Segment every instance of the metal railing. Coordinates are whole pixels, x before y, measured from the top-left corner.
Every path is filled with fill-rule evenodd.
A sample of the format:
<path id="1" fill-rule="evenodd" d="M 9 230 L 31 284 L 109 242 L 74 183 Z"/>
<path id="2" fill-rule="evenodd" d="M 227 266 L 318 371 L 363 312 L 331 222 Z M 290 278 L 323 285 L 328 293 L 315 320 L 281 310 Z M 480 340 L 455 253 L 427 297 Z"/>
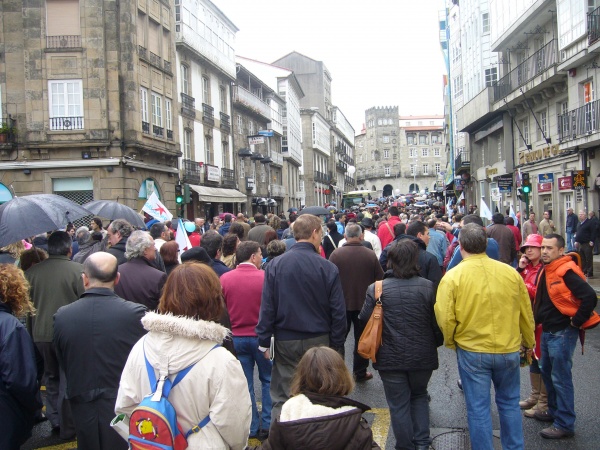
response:
<path id="1" fill-rule="evenodd" d="M 150 57 L 150 63 L 158 67 L 158 68 L 162 68 L 162 60 L 160 56 L 150 51 L 149 53 Z"/>
<path id="2" fill-rule="evenodd" d="M 150 126 L 149 122 L 142 121 L 142 132 L 146 134 L 150 134 Z"/>
<path id="3" fill-rule="evenodd" d="M 222 168 L 221 171 L 221 184 L 223 187 L 227 187 L 234 188 L 235 186 L 235 174 L 233 169 Z"/>
<path id="4" fill-rule="evenodd" d="M 464 150 L 462 151 L 457 152 L 455 160 L 455 167 L 460 168 L 461 166 L 464 167 L 470 167 L 470 155 L 468 151 Z"/>
<path id="5" fill-rule="evenodd" d="M 144 47 L 140 45 L 139 47 L 138 45 L 138 54 L 140 58 L 148 60 L 147 49 Z"/>
<path id="6" fill-rule="evenodd" d="M 346 186 L 353 186 L 355 184 L 355 180 L 351 177 L 347 176 L 345 176 L 344 181 Z"/>
<path id="7" fill-rule="evenodd" d="M 153 125 L 153 134 L 158 137 L 163 137 L 164 135 L 164 128 L 156 125 Z"/>
<path id="8" fill-rule="evenodd" d="M 60 36 L 47 36 L 47 41 L 46 48 L 81 48 L 81 35 L 62 35 Z"/>
<path id="9" fill-rule="evenodd" d="M 591 12 L 587 14 L 588 45 L 591 45 L 600 39 L 600 6 Z"/>
<path id="10" fill-rule="evenodd" d="M 84 129 L 84 116 L 77 116 L 75 117 L 56 117 L 50 118 L 50 130 L 79 130 Z"/>
<path id="11" fill-rule="evenodd" d="M 347 165 L 345 162 L 341 161 L 338 160 L 336 163 L 336 168 L 341 171 L 344 172 L 347 170 Z"/>
<path id="12" fill-rule="evenodd" d="M 166 134 L 167 132 L 167 139 L 169 140 L 173 140 L 173 130 L 171 130 L 167 129 Z"/>
<path id="13" fill-rule="evenodd" d="M 202 103 L 202 121 L 208 124 L 213 125 L 214 125 L 214 108 L 208 104 Z"/>
<path id="14" fill-rule="evenodd" d="M 576 139 L 578 137 L 594 133 L 600 130 L 600 100 L 596 100 L 568 112 L 564 114 L 558 115 L 559 141 Z"/>
<path id="15" fill-rule="evenodd" d="M 233 102 L 241 104 L 266 118 L 271 118 L 271 110 L 270 106 L 258 97 L 241 86 L 237 85 L 232 87 L 232 92 Z"/>
<path id="16" fill-rule="evenodd" d="M 172 73 L 172 67 L 171 62 L 165 60 L 164 62 L 163 60 L 163 65 L 164 71 Z"/>
<path id="17" fill-rule="evenodd" d="M 318 171 L 315 171 L 314 174 L 314 181 L 317 182 L 323 183 L 327 183 L 329 180 L 326 173 Z"/>
<path id="18" fill-rule="evenodd" d="M 230 116 L 222 112 L 220 112 L 220 129 L 230 134 L 231 130 Z"/>
<path id="19" fill-rule="evenodd" d="M 182 159 L 183 171 L 183 177 L 182 181 L 185 183 L 198 185 L 200 182 L 201 173 L 199 164 L 195 161 L 188 159 Z"/>
<path id="20" fill-rule="evenodd" d="M 195 103 L 195 98 L 181 92 L 181 110 L 182 114 L 188 116 L 192 118 L 196 118 Z"/>
<path id="21" fill-rule="evenodd" d="M 499 80 L 493 84 L 494 102 L 497 102 L 526 83 L 552 66 L 557 64 L 557 40 L 554 39 L 540 49 Z"/>

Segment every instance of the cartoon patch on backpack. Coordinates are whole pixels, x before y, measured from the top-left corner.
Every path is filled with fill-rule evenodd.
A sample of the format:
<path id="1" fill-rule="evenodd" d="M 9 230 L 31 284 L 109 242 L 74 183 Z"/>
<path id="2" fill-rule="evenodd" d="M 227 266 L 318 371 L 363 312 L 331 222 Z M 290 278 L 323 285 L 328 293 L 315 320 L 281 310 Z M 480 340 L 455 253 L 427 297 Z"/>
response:
<path id="1" fill-rule="evenodd" d="M 153 440 L 158 438 L 158 433 L 156 428 L 152 422 L 151 418 L 146 418 L 135 422 L 136 427 L 140 436 L 147 440 Z"/>

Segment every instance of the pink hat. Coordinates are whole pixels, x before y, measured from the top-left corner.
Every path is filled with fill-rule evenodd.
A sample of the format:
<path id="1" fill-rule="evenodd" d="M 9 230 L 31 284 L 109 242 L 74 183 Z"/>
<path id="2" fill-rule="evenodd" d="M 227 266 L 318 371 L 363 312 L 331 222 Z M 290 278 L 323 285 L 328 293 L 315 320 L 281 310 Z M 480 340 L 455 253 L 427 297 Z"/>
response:
<path id="1" fill-rule="evenodd" d="M 527 238 L 526 242 L 521 246 L 520 250 L 521 252 L 525 252 L 526 247 L 536 247 L 541 248 L 542 241 L 543 237 L 541 235 L 537 234 L 530 234 Z"/>

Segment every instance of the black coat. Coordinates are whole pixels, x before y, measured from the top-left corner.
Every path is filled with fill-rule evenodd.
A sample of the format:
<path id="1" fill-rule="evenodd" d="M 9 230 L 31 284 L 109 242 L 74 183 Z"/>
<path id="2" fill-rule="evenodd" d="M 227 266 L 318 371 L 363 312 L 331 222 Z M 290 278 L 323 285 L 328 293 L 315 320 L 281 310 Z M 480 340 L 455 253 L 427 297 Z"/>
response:
<path id="1" fill-rule="evenodd" d="M 79 300 L 58 310 L 54 317 L 54 343 L 58 360 L 65 373 L 67 381 L 67 399 L 78 402 L 88 402 L 101 398 L 116 399 L 122 372 L 132 347 L 146 332 L 140 321 L 147 311 L 144 306 L 123 300 L 109 288 L 91 288 L 86 291 Z"/>
<path id="2" fill-rule="evenodd" d="M 110 254 L 111 254 L 117 258 L 117 262 L 119 265 L 123 264 L 127 262 L 127 258 L 125 256 L 126 247 L 126 243 L 127 239 L 121 239 L 118 243 L 112 246 L 105 251 Z"/>
<path id="3" fill-rule="evenodd" d="M 576 232 L 575 241 L 581 244 L 588 244 L 588 243 L 596 240 L 597 231 L 596 222 L 590 219 L 586 218 L 583 222 L 579 222 L 577 226 Z"/>
<path id="4" fill-rule="evenodd" d="M 2 423 L 0 437 L 0 448 L 10 450 L 19 448 L 31 434 L 34 423 L 34 415 L 36 410 L 43 406 L 36 395 L 39 389 L 37 378 L 38 373 L 33 342 L 27 331 L 17 318 L 13 316 L 9 307 L 4 303 L 0 302 L 0 419 Z"/>
<path id="5" fill-rule="evenodd" d="M 408 279 L 395 278 L 389 270 L 385 275 L 383 283 L 383 290 L 381 298 L 383 313 L 383 321 L 382 344 L 376 355 L 377 362 L 373 364 L 374 369 L 382 371 L 407 371 L 434 370 L 438 368 L 438 360 L 437 347 L 443 343 L 443 336 L 437 324 L 434 312 L 435 294 L 432 282 L 418 276 Z M 369 319 L 375 305 L 374 284 L 368 288 L 365 303 L 358 319 L 365 325 Z"/>
<path id="6" fill-rule="evenodd" d="M 133 302 L 142 304 L 152 311 L 157 308 L 161 293 L 167 277 L 166 273 L 156 269 L 150 261 L 143 257 L 137 257 L 118 267 L 121 277 L 119 282 L 115 287 L 115 293 L 122 298 Z"/>

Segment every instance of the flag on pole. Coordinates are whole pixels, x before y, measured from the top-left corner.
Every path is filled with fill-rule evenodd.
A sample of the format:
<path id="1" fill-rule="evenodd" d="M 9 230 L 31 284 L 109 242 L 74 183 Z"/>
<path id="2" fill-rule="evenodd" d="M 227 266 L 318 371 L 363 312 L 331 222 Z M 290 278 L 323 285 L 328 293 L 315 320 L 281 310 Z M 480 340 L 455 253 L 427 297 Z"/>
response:
<path id="1" fill-rule="evenodd" d="M 489 220 L 492 220 L 492 214 L 489 208 L 483 199 L 481 199 L 480 217 L 485 218 Z"/>
<path id="2" fill-rule="evenodd" d="M 154 218 L 162 222 L 164 222 L 172 220 L 173 216 L 168 210 L 160 201 L 157 196 L 155 192 L 151 192 L 153 193 L 148 198 L 142 210 L 147 213 Z"/>
<path id="3" fill-rule="evenodd" d="M 458 203 L 459 202 L 465 199 L 464 195 L 464 191 L 463 191 L 458 199 Z"/>
<path id="4" fill-rule="evenodd" d="M 510 205 L 509 216 L 513 219 L 515 223 L 514 224 L 515 226 L 519 226 L 519 220 L 515 213 L 514 209 L 512 204 Z"/>
<path id="5" fill-rule="evenodd" d="M 175 239 L 179 247 L 179 252 L 182 253 L 187 250 L 193 248 L 190 242 L 185 228 L 182 219 L 178 219 L 178 223 L 176 235 Z"/>

